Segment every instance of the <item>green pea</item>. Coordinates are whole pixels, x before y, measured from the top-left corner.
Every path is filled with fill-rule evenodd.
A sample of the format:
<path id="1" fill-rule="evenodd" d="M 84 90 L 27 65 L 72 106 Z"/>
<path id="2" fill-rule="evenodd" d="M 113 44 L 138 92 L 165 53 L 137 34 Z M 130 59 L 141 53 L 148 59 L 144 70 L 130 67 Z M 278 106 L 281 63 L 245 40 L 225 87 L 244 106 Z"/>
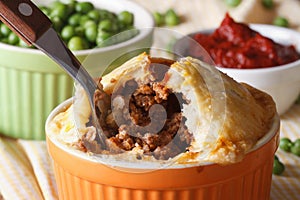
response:
<path id="1" fill-rule="evenodd" d="M 49 9 L 53 9 L 62 4 L 63 4 L 61 1 L 57 0 L 53 1 L 52 1 L 50 5 L 48 7 Z"/>
<path id="2" fill-rule="evenodd" d="M 273 174 L 278 175 L 280 175 L 284 172 L 285 168 L 284 164 L 278 160 L 275 159 L 273 165 Z"/>
<path id="3" fill-rule="evenodd" d="M 75 8 L 77 1 L 73 0 L 71 0 L 71 1 L 67 3 L 67 7 L 68 15 L 72 14 L 75 10 Z"/>
<path id="4" fill-rule="evenodd" d="M 286 27 L 290 26 L 289 25 L 289 23 L 287 19 L 283 17 L 279 16 L 277 17 L 273 20 L 273 24 L 277 26 Z"/>
<path id="5" fill-rule="evenodd" d="M 87 15 L 88 17 L 96 22 L 99 22 L 100 18 L 100 14 L 98 10 L 92 10 L 88 12 Z"/>
<path id="6" fill-rule="evenodd" d="M 125 30 L 130 29 L 128 28 L 133 26 L 129 26 L 120 21 L 117 21 L 116 24 L 118 31 L 121 32 Z"/>
<path id="7" fill-rule="evenodd" d="M 64 27 L 61 32 L 61 37 L 66 41 L 67 41 L 72 38 L 75 34 L 75 28 L 73 26 L 69 25 L 68 25 Z"/>
<path id="8" fill-rule="evenodd" d="M 92 3 L 88 2 L 80 2 L 75 5 L 75 10 L 80 13 L 85 14 L 94 9 L 94 5 Z"/>
<path id="9" fill-rule="evenodd" d="M 62 19 L 57 16 L 54 16 L 50 17 L 51 22 L 52 20 L 53 28 L 58 32 L 60 32 L 64 24 Z"/>
<path id="10" fill-rule="evenodd" d="M 27 48 L 31 48 L 29 47 L 33 48 L 33 46 L 28 45 L 26 42 L 21 39 L 20 38 L 18 45 L 20 47 Z"/>
<path id="11" fill-rule="evenodd" d="M 80 24 L 81 14 L 77 13 L 75 13 L 71 15 L 68 20 L 68 24 L 74 26 L 76 26 Z"/>
<path id="12" fill-rule="evenodd" d="M 11 32 L 8 37 L 8 43 L 12 45 L 15 45 L 19 43 L 19 37 L 13 32 Z"/>
<path id="13" fill-rule="evenodd" d="M 100 22 L 98 26 L 100 30 L 108 32 L 112 32 L 117 31 L 117 27 L 115 23 L 114 23 L 110 20 L 108 19 L 107 19 L 100 21 Z"/>
<path id="14" fill-rule="evenodd" d="M 0 42 L 1 41 L 3 43 L 8 44 L 8 38 L 1 38 Z"/>
<path id="15" fill-rule="evenodd" d="M 166 12 L 165 17 L 165 24 L 168 26 L 174 26 L 179 24 L 180 23 L 180 19 L 179 17 L 173 9 L 170 9 Z"/>
<path id="16" fill-rule="evenodd" d="M 134 16 L 131 12 L 127 11 L 124 11 L 120 12 L 117 16 L 119 21 L 127 25 L 133 25 L 134 20 Z"/>
<path id="17" fill-rule="evenodd" d="M 8 37 L 8 35 L 12 32 L 6 25 L 2 23 L 0 26 L 0 31 L 2 35 L 2 36 L 7 37 Z"/>
<path id="18" fill-rule="evenodd" d="M 68 9 L 67 5 L 66 5 L 62 3 L 58 4 L 56 4 L 55 8 L 54 6 L 50 13 L 50 16 L 55 17 L 59 17 L 61 19 L 66 19 L 68 16 Z"/>
<path id="19" fill-rule="evenodd" d="M 85 33 L 85 37 L 86 37 L 88 41 L 93 43 L 97 41 L 96 40 L 98 34 L 98 30 L 97 26 L 88 26 L 87 28 L 86 26 Z"/>
<path id="20" fill-rule="evenodd" d="M 91 26 L 93 26 L 97 27 L 97 25 L 95 21 L 91 20 L 89 20 L 85 21 L 81 26 L 84 28 L 87 28 Z"/>
<path id="21" fill-rule="evenodd" d="M 300 156 L 300 139 L 297 139 L 293 144 L 291 148 L 291 153 L 293 153 L 295 155 Z"/>
<path id="22" fill-rule="evenodd" d="M 87 49 L 88 48 L 88 44 L 87 41 L 84 40 L 84 38 L 77 36 L 72 37 L 69 41 L 68 44 L 69 45 L 67 45 L 70 50 L 74 51 Z"/>
<path id="23" fill-rule="evenodd" d="M 262 3 L 265 8 L 269 9 L 273 8 L 274 5 L 273 0 L 262 0 Z"/>
<path id="24" fill-rule="evenodd" d="M 99 9 L 100 19 L 101 20 L 107 19 L 111 19 L 111 20 L 116 18 L 116 15 L 115 15 L 111 12 L 107 10 L 103 9 L 101 9 L 100 11 Z"/>
<path id="25" fill-rule="evenodd" d="M 287 152 L 290 152 L 291 151 L 292 141 L 288 138 L 281 138 L 279 144 L 279 148 Z"/>
<path id="26" fill-rule="evenodd" d="M 157 26 L 162 26 L 164 23 L 164 15 L 163 14 L 158 12 L 154 12 L 153 15 L 156 25 Z"/>
<path id="27" fill-rule="evenodd" d="M 84 37 L 84 36 L 85 32 L 84 34 L 85 31 L 83 27 L 82 26 L 78 26 L 76 27 L 75 28 L 75 35 L 82 37 Z"/>
<path id="28" fill-rule="evenodd" d="M 96 42 L 96 43 L 98 47 L 102 47 L 110 45 L 113 43 L 112 40 L 108 39 L 112 37 L 112 34 L 108 32 L 102 31 L 104 30 L 99 30 L 97 35 Z"/>
<path id="29" fill-rule="evenodd" d="M 88 21 L 90 20 L 88 16 L 84 15 L 82 15 L 80 19 L 79 24 L 82 26 Z"/>
<path id="30" fill-rule="evenodd" d="M 98 38 L 102 38 L 100 39 L 105 40 L 111 37 L 113 35 L 111 33 L 103 31 L 99 31 L 98 34 Z"/>
<path id="31" fill-rule="evenodd" d="M 238 6 L 241 2 L 241 0 L 225 0 L 225 2 L 228 6 L 233 7 L 234 7 Z"/>
<path id="32" fill-rule="evenodd" d="M 297 156 L 300 156 L 300 148 L 295 146 L 292 146 L 291 149 L 291 153 Z"/>

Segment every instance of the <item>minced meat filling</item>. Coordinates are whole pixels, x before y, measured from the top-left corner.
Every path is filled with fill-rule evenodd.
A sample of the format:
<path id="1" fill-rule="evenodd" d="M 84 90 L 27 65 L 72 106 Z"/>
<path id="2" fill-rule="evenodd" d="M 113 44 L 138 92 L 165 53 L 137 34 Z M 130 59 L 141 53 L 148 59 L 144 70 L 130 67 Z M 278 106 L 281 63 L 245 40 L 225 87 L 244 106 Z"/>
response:
<path id="1" fill-rule="evenodd" d="M 114 117 L 117 118 L 116 122 L 111 120 L 114 119 L 111 114 L 107 116 L 107 123 L 104 129 L 107 136 L 110 151 L 115 152 L 129 151 L 135 148 L 143 149 L 144 154 L 148 155 L 152 155 L 157 159 L 168 159 L 186 151 L 192 140 L 192 135 L 184 124 L 186 119 L 183 117 L 181 112 L 182 104 L 187 104 L 187 102 L 180 93 L 174 93 L 169 89 L 158 82 L 140 85 L 139 86 L 135 80 L 128 80 L 124 86 L 117 91 L 117 95 L 112 96 L 112 102 L 118 98 L 122 100 L 125 104 L 124 108 L 115 110 Z M 101 151 L 97 148 L 92 146 L 98 142 L 94 142 L 98 137 L 87 137 L 87 133 L 82 140 L 85 148 L 92 149 L 95 151 Z M 155 107 L 155 105 L 160 105 L 159 107 Z M 129 108 L 125 107 L 129 104 Z"/>

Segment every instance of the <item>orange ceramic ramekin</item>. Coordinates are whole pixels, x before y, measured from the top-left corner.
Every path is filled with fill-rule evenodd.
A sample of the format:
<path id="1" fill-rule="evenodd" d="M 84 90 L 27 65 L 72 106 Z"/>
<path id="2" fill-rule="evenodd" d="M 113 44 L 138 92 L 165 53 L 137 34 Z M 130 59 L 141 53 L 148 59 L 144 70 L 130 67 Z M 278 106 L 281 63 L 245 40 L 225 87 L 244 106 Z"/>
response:
<path id="1" fill-rule="evenodd" d="M 54 171 L 60 199 L 77 200 L 173 200 L 251 200 L 255 199 L 264 200 L 269 200 L 270 194 L 274 155 L 278 146 L 279 132 L 279 117 L 275 118 L 272 128 L 270 130 L 245 157 L 241 162 L 234 164 L 223 166 L 215 164 L 207 164 L 189 167 L 171 166 L 155 170 L 139 169 L 123 169 L 112 167 L 92 159 L 87 155 L 78 152 L 67 147 L 49 136 L 47 127 L 52 118 L 64 110 L 73 102 L 69 100 L 58 106 L 50 115 L 46 124 L 47 140 L 48 150 L 53 160 Z"/>

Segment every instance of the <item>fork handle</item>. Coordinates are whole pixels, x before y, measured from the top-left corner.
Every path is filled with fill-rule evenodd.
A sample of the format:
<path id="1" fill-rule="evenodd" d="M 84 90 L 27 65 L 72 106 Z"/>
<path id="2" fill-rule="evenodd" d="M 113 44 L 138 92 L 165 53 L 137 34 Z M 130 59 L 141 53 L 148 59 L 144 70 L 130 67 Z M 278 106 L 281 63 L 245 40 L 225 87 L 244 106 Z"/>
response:
<path id="1" fill-rule="evenodd" d="M 29 0 L 0 0 L 0 20 L 4 23 L 21 38 L 28 44 L 30 45 L 36 41 L 42 34 L 52 26 L 52 24 L 48 17 L 32 2 Z"/>

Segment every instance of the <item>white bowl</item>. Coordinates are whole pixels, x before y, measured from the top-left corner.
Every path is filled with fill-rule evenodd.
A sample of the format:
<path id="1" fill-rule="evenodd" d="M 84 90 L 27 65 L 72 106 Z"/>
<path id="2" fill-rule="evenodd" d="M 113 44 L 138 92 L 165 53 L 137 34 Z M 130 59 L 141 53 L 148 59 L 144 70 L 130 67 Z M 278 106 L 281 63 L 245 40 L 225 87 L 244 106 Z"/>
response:
<path id="1" fill-rule="evenodd" d="M 86 68 L 102 68 L 101 73 L 103 73 L 103 70 L 125 54 L 129 55 L 125 58 L 127 59 L 134 56 L 128 54 L 131 53 L 137 55 L 136 51 L 143 51 L 146 49 L 151 47 L 153 40 L 153 28 L 155 25 L 155 23 L 151 13 L 143 7 L 136 3 L 132 1 L 126 0 L 116 0 L 112 1 L 102 0 L 77 0 L 78 2 L 82 2 L 87 1 L 92 3 L 97 8 L 105 9 L 117 13 L 126 10 L 134 14 L 134 27 L 140 30 L 139 34 L 132 38 L 126 41 L 109 46 L 104 47 L 85 50 L 74 51 L 74 53 L 83 63 Z M 47 5 L 56 0 L 32 0 L 38 5 Z M 96 77 L 98 77 L 103 74 L 100 74 L 98 69 L 95 75 L 95 71 L 89 72 Z M 58 0 L 64 2 L 68 2 L 68 0 Z"/>
<path id="2" fill-rule="evenodd" d="M 216 67 L 221 71 L 227 74 L 234 79 L 239 82 L 244 82 L 257 88 L 264 91 L 272 96 L 277 106 L 277 110 L 280 115 L 284 113 L 293 105 L 297 98 L 300 93 L 300 59 L 291 63 L 283 65 L 266 68 L 248 69 L 242 69 L 228 68 Z M 275 42 L 286 45 L 294 45 L 299 53 L 300 51 L 300 33 L 296 31 L 289 29 L 271 25 L 259 24 L 251 24 L 250 27 L 265 36 L 274 40 Z M 175 54 L 179 54 L 181 56 L 188 56 L 187 50 L 188 46 L 182 44 L 191 39 L 192 38 L 186 39 L 180 38 L 174 46 L 174 50 Z M 209 30 L 205 30 L 197 32 L 198 33 L 203 33 L 208 34 L 214 31 L 213 29 Z M 191 36 L 197 33 L 191 33 L 187 36 Z M 183 48 L 180 51 L 179 48 Z"/>

